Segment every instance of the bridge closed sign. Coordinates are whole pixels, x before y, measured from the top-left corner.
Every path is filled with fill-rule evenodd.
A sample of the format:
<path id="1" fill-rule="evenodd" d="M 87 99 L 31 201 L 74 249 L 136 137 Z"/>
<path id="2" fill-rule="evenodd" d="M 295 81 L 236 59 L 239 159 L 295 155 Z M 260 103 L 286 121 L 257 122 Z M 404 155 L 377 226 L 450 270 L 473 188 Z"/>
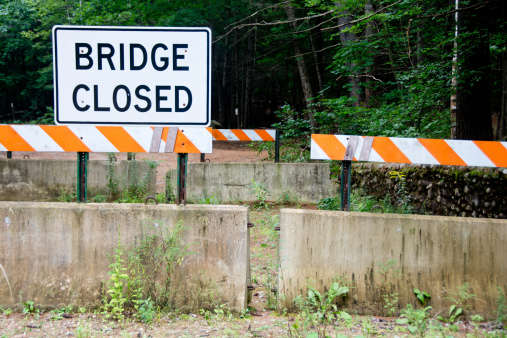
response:
<path id="1" fill-rule="evenodd" d="M 83 26 L 54 26 L 53 31 L 53 53 L 55 120 L 56 124 L 70 125 L 75 124 L 113 125 L 210 126 L 211 93 L 211 32 L 209 28 L 117 27 Z"/>

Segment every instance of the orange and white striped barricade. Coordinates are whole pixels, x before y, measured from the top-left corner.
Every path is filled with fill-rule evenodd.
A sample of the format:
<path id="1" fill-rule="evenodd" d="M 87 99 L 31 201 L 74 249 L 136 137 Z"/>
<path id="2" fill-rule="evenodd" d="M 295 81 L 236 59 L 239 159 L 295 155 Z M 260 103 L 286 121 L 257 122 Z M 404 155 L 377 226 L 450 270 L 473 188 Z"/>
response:
<path id="1" fill-rule="evenodd" d="M 63 152 L 78 152 L 78 195 L 80 201 L 86 201 L 86 182 L 88 153 L 93 152 L 173 152 L 183 155 L 178 157 L 178 164 L 182 172 L 186 173 L 187 159 L 187 153 L 212 153 L 212 136 L 203 128 L 150 127 L 132 126 L 102 126 L 80 125 L 63 126 L 45 125 L 0 125 L 0 151 Z M 179 180 L 182 185 L 184 194 L 185 176 Z"/>
<path id="2" fill-rule="evenodd" d="M 279 146 L 280 142 L 279 138 L 279 131 L 274 129 L 222 129 L 206 128 L 212 135 L 214 141 L 250 141 L 271 142 L 275 142 L 275 162 L 279 162 Z M 201 159 L 203 160 L 203 156 Z"/>
<path id="3" fill-rule="evenodd" d="M 496 167 L 507 167 L 507 142 L 439 139 L 358 136 L 344 135 L 334 135 L 312 134 L 311 139 L 311 159 L 330 160 L 343 160 L 342 171 L 342 189 L 342 210 L 344 206 L 344 194 L 350 195 L 350 161 L 364 161 L 394 163 L 469 166 Z M 346 175 L 348 181 L 344 181 Z"/>

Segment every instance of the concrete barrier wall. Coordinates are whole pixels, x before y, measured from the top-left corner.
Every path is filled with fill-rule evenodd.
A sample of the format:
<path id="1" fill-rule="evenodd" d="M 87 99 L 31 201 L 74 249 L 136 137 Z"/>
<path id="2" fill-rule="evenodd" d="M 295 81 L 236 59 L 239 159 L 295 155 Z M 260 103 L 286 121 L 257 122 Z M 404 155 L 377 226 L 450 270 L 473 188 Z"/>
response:
<path id="1" fill-rule="evenodd" d="M 430 216 L 338 212 L 282 209 L 281 216 L 279 291 L 288 307 L 296 295 L 304 295 L 308 285 L 322 289 L 330 286 L 333 279 L 339 278 L 352 286 L 347 305 L 350 309 L 367 314 L 383 314 L 384 294 L 399 293 L 400 306 L 417 302 L 413 292 L 414 287 L 429 292 L 434 312 L 441 311 L 446 314 L 450 303 L 445 297 L 467 282 L 476 296 L 472 302 L 473 308 L 472 313 L 480 313 L 491 319 L 496 308 L 497 286 L 507 290 L 507 220 Z"/>
<path id="2" fill-rule="evenodd" d="M 2 159 L 0 163 L 0 200 L 9 201 L 54 201 L 66 194 L 75 193 L 77 178 L 77 161 L 61 160 L 48 160 L 12 159 L 8 160 Z M 110 192 L 109 179 L 112 175 L 116 187 L 121 191 L 131 185 L 138 185 L 145 184 L 149 192 L 155 192 L 156 169 L 154 164 L 143 161 L 120 161 L 114 162 L 93 160 L 88 162 L 88 196 L 92 197 L 99 194 L 106 195 Z"/>
<path id="3" fill-rule="evenodd" d="M 179 220 L 183 226 L 182 240 L 191 253 L 183 259 L 183 263 L 172 278 L 173 294 L 177 296 L 175 303 L 180 306 L 196 305 L 202 295 L 214 295 L 214 301 L 226 302 L 233 309 L 240 310 L 246 308 L 247 282 L 249 270 L 249 242 L 247 226 L 248 208 L 236 206 L 196 206 L 121 204 L 32 203 L 27 202 L 0 202 L 0 263 L 7 276 L 0 271 L 0 305 L 9 307 L 30 299 L 40 306 L 61 306 L 65 304 L 95 306 L 99 304 L 105 283 L 109 280 L 108 267 L 112 260 L 112 256 L 120 241 L 126 251 L 139 244 L 144 236 L 170 231 Z"/>
<path id="4" fill-rule="evenodd" d="M 187 195 L 190 200 L 198 201 L 204 198 L 214 197 L 221 202 L 253 201 L 257 199 L 253 185 L 253 181 L 264 187 L 268 193 L 267 200 L 273 201 L 282 200 L 288 200 L 317 203 L 322 198 L 336 195 L 338 186 L 330 180 L 329 164 L 323 163 L 303 163 L 289 164 L 281 163 L 277 164 L 273 163 L 190 163 L 188 172 Z M 176 186 L 176 169 L 168 172 L 167 178 L 174 193 Z"/>

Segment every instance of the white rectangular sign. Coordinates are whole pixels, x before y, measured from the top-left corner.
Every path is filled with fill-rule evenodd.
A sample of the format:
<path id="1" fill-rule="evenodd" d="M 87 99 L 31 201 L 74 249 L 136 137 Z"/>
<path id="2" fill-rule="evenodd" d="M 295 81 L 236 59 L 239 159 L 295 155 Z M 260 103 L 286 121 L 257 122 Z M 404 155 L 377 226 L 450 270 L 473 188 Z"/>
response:
<path id="1" fill-rule="evenodd" d="M 149 27 L 54 26 L 53 31 L 53 51 L 55 118 L 56 124 L 129 125 L 195 126 L 210 126 L 211 95 L 211 32 L 209 28 Z"/>

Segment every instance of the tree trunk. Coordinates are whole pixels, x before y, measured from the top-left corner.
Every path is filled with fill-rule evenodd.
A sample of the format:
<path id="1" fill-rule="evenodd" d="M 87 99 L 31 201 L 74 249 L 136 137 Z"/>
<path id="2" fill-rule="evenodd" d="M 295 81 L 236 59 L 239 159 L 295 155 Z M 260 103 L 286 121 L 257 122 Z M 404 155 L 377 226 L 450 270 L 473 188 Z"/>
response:
<path id="1" fill-rule="evenodd" d="M 459 12 L 458 23 L 458 60 L 456 90 L 456 138 L 461 139 L 492 140 L 492 127 L 490 105 L 490 60 L 488 26 L 490 18 L 489 7 L 485 6 L 477 9 Z"/>
<path id="2" fill-rule="evenodd" d="M 296 61 L 304 97 L 305 101 L 305 105 L 308 107 L 309 101 L 313 98 L 313 94 L 310 81 L 305 63 L 304 58 L 301 54 L 301 50 L 294 36 L 292 39 L 296 56 Z M 293 31 L 296 32 L 295 15 L 294 9 L 290 1 L 289 1 L 285 7 L 286 14 L 289 20 L 292 21 L 290 25 Z M 312 130 L 315 128 L 315 123 L 313 115 L 313 111 L 311 109 L 307 109 L 308 113 L 308 116 Z"/>
<path id="3" fill-rule="evenodd" d="M 370 99 L 372 95 L 371 82 L 371 80 L 366 80 L 364 92 L 364 102 L 367 107 L 370 105 Z M 365 37 L 368 41 L 372 35 L 373 37 L 374 31 L 373 22 L 371 21 L 367 23 L 365 31 Z M 374 10 L 371 0 L 367 0 L 365 6 L 365 15 L 367 16 L 372 14 Z M 369 67 L 367 70 L 368 75 L 372 75 L 373 71 L 373 67 Z"/>
<path id="4" fill-rule="evenodd" d="M 501 104 L 501 108 L 497 124 L 496 139 L 500 140 L 504 140 L 506 135 L 507 119 L 507 52 L 504 51 L 502 57 L 502 85 Z"/>
<path id="5" fill-rule="evenodd" d="M 341 25 L 340 38 L 341 41 L 344 46 L 348 44 L 357 40 L 356 34 L 349 31 L 343 31 L 350 27 L 351 17 L 348 12 L 340 2 L 336 2 L 335 4 L 337 8 L 341 11 L 341 15 L 339 16 L 338 21 L 339 25 Z M 354 74 L 349 75 L 349 79 L 351 94 L 356 100 L 356 106 L 359 106 L 361 101 L 361 96 L 360 79 Z M 349 62 L 348 67 L 351 73 L 354 72 L 355 64 L 354 62 Z"/>
<path id="6" fill-rule="evenodd" d="M 459 0 L 455 0 L 455 9 L 456 11 L 454 16 L 455 26 L 455 30 L 453 46 L 453 50 L 451 82 L 450 112 L 451 132 L 451 138 L 456 139 L 456 101 L 457 79 L 457 70 L 458 52 L 457 48 L 458 30 L 458 18 Z"/>
<path id="7" fill-rule="evenodd" d="M 310 43 L 311 45 L 313 58 L 314 60 L 315 72 L 316 72 L 318 88 L 317 88 L 320 93 L 321 89 L 322 91 L 323 85 L 320 68 L 320 62 L 318 54 L 316 50 L 316 48 L 313 37 L 312 37 L 314 30 L 311 30 L 309 34 Z M 319 31 L 316 32 L 319 33 Z"/>

